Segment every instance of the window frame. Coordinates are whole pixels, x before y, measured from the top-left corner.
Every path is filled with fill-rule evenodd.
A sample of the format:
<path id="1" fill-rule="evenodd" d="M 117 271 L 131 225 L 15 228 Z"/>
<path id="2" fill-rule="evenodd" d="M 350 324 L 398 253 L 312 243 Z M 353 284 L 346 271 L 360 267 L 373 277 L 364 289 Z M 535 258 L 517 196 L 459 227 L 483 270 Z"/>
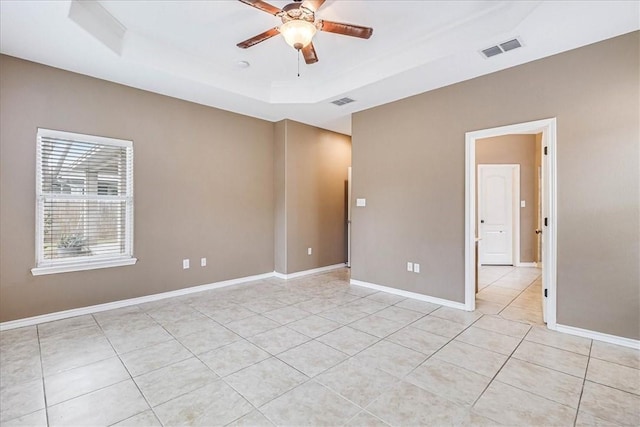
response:
<path id="1" fill-rule="evenodd" d="M 36 160 L 35 239 L 36 248 L 35 253 L 36 266 L 30 270 L 34 276 L 42 275 L 130 265 L 136 264 L 137 260 L 133 255 L 134 197 L 133 172 L 133 141 L 40 128 L 37 129 Z M 95 255 L 80 257 L 74 257 L 66 259 L 45 259 L 44 248 L 44 239 L 45 217 L 44 204 L 47 197 L 42 191 L 42 138 L 61 139 L 61 140 L 113 146 L 126 148 L 126 155 L 127 173 L 124 178 L 126 182 L 125 209 L 124 219 L 125 223 L 125 251 L 124 255 Z M 95 196 L 88 196 L 86 200 L 91 200 Z"/>

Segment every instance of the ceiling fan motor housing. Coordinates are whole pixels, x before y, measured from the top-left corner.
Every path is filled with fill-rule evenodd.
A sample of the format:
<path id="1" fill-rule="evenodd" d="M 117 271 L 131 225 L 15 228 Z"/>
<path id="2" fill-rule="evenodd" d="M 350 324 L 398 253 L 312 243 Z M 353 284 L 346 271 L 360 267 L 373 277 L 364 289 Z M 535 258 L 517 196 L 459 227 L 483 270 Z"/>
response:
<path id="1" fill-rule="evenodd" d="M 303 20 L 314 23 L 315 19 L 315 15 L 314 12 L 298 3 L 290 3 L 282 9 L 284 13 L 280 17 L 283 23 L 293 20 Z"/>

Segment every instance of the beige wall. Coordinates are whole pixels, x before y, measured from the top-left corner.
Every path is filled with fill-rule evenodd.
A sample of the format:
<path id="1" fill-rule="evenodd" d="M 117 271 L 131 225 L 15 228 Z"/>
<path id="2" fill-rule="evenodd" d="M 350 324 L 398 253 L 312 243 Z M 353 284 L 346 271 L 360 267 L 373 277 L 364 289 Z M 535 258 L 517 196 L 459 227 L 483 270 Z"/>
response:
<path id="1" fill-rule="evenodd" d="M 274 131 L 272 123 L 158 95 L 5 56 L 0 56 L 0 321 L 107 302 L 273 271 L 274 261 Z M 36 131 L 40 127 L 134 140 L 135 196 L 135 234 L 134 251 L 139 263 L 132 266 L 33 277 L 30 272 L 35 262 L 34 232 L 35 216 L 35 161 Z M 182 270 L 182 258 L 191 258 L 190 270 Z M 208 257 L 208 267 L 199 267 L 199 257 Z"/>
<path id="2" fill-rule="evenodd" d="M 276 165 L 284 164 L 284 173 L 287 179 L 280 179 L 276 185 L 276 223 L 285 225 L 276 229 L 276 271 L 287 274 L 346 262 L 346 192 L 347 170 L 351 163 L 351 137 L 324 130 L 289 120 L 276 123 L 277 135 L 276 148 Z M 307 254 L 308 247 L 312 247 L 312 255 Z"/>
<path id="3" fill-rule="evenodd" d="M 639 32 L 623 36 L 354 114 L 353 121 L 353 198 L 367 198 L 367 207 L 353 209 L 352 278 L 460 302 L 464 301 L 464 216 L 465 132 L 552 117 L 557 117 L 558 246 L 557 321 L 562 324 L 635 339 L 640 338 L 640 138 Z M 421 262 L 421 274 L 406 272 L 406 261 Z"/>
<path id="4" fill-rule="evenodd" d="M 519 208 L 520 212 L 520 262 L 536 262 L 537 240 L 535 230 L 537 226 L 537 193 L 535 192 L 537 179 L 537 173 L 535 169 L 536 147 L 536 135 L 530 134 L 521 134 L 517 135 L 508 135 L 476 140 L 476 164 L 520 164 L 520 201 L 525 200 L 525 208 Z M 519 261 L 514 259 L 514 264 Z"/>

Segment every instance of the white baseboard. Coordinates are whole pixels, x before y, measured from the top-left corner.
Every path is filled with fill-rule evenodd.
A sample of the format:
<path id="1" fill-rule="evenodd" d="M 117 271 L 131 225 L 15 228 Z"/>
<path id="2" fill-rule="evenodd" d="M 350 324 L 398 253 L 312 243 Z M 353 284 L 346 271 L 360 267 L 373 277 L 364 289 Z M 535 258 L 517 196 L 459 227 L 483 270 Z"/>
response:
<path id="1" fill-rule="evenodd" d="M 640 341 L 608 334 L 598 332 L 564 325 L 556 324 L 555 330 L 560 332 L 605 342 L 635 349 L 640 349 Z"/>
<path id="2" fill-rule="evenodd" d="M 521 262 L 517 264 L 516 267 L 537 267 L 537 262 Z"/>
<path id="3" fill-rule="evenodd" d="M 412 292 L 362 281 L 351 279 L 349 284 L 368 288 L 414 299 L 457 309 L 465 310 L 465 304 L 457 302 Z"/>
<path id="4" fill-rule="evenodd" d="M 4 322 L 0 322 L 0 331 L 35 325 L 52 321 L 105 311 L 164 299 L 174 297 L 230 286 L 273 277 L 288 279 L 329 271 L 345 267 L 345 264 L 338 264 L 289 274 L 285 275 L 277 272 L 273 272 L 233 279 L 171 291 L 123 300 L 62 311 Z"/>
<path id="5" fill-rule="evenodd" d="M 29 326 L 82 315 L 95 313 L 149 302 L 215 289 L 249 282 L 273 277 L 275 273 L 265 273 L 262 274 L 233 279 L 171 291 L 139 297 L 79 308 L 62 311 L 10 321 L 0 323 L 0 331 Z"/>
<path id="6" fill-rule="evenodd" d="M 337 264 L 308 270 L 286 274 L 281 273 L 273 271 L 273 276 L 282 279 L 286 279 L 284 280 L 320 273 L 347 267 L 345 263 L 340 263 L 342 264 Z"/>

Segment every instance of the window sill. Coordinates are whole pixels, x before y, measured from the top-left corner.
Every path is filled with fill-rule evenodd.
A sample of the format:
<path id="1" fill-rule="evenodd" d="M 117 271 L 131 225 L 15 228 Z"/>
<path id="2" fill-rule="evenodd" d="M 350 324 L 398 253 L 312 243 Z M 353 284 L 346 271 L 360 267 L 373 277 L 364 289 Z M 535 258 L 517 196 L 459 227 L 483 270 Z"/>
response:
<path id="1" fill-rule="evenodd" d="M 123 259 L 117 259 L 107 260 L 88 262 L 64 264 L 60 264 L 52 266 L 40 267 L 32 268 L 31 271 L 33 276 L 80 271 L 97 269 L 132 265 L 137 262 L 137 258 L 127 258 Z"/>

